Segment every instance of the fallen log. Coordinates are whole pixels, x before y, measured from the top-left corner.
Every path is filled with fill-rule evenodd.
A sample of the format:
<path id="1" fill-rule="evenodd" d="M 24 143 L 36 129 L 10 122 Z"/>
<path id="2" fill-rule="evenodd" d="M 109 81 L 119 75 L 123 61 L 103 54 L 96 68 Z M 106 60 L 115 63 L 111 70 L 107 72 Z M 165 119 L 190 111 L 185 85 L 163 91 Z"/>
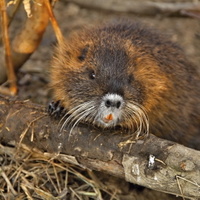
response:
<path id="1" fill-rule="evenodd" d="M 124 179 L 130 182 L 156 190 L 192 199 L 196 198 L 200 198 L 200 152 L 169 141 L 158 138 L 151 134 L 143 140 L 139 140 L 135 141 L 131 135 L 127 136 L 120 130 L 113 131 L 107 130 L 102 131 L 86 125 L 81 125 L 75 128 L 70 135 L 68 129 L 59 132 L 59 122 L 51 119 L 46 112 L 43 106 L 34 104 L 29 101 L 19 101 L 14 99 L 10 99 L 0 96 L 0 140 L 1 144 L 13 145 L 24 144 L 30 148 L 39 150 L 43 152 L 47 155 L 52 154 L 58 154 L 58 158 L 66 162 L 70 162 L 76 165 L 83 166 L 87 168 L 104 172 Z"/>
<path id="2" fill-rule="evenodd" d="M 86 1 L 78 0 L 68 0 L 68 2 L 77 4 L 83 7 L 102 10 L 116 12 L 123 12 L 130 13 L 138 15 L 147 16 L 145 15 L 154 16 L 158 15 L 177 16 L 192 16 L 186 13 L 190 12 L 192 13 L 196 13 L 196 17 L 198 16 L 199 18 L 200 7 L 200 3 L 198 2 L 170 2 L 141 1 L 123 0 L 125 1 L 111 0 L 95 0 L 97 1 L 89 0 L 84 0 Z"/>

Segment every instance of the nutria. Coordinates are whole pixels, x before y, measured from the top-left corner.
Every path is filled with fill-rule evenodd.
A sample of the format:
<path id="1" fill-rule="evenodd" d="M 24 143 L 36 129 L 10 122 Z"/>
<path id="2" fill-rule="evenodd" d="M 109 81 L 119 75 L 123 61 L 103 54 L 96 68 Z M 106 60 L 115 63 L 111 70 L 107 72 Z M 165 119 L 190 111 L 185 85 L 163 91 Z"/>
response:
<path id="1" fill-rule="evenodd" d="M 50 71 L 51 85 L 53 89 L 54 99 L 62 105 L 67 112 L 63 125 L 72 124 L 73 127 L 80 122 L 92 124 L 101 128 L 109 128 L 117 126 L 137 132 L 150 132 L 160 137 L 178 142 L 193 148 L 200 149 L 200 89 L 199 78 L 196 67 L 188 60 L 180 47 L 176 44 L 157 31 L 147 27 L 140 23 L 120 22 L 118 23 L 110 23 L 90 28 L 85 28 L 79 32 L 74 34 L 66 41 L 57 47 Z"/>

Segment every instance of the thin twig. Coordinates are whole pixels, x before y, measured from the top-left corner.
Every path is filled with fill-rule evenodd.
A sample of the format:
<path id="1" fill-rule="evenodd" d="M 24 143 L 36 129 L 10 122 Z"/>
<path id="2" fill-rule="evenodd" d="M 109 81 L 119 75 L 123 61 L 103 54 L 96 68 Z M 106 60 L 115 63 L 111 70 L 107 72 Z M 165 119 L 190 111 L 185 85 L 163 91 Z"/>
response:
<path id="1" fill-rule="evenodd" d="M 0 169 L 1 175 L 4 179 L 9 187 L 9 188 L 14 195 L 17 195 L 17 193 L 13 187 L 13 186 L 10 181 L 6 174 L 5 173 L 1 167 Z"/>
<path id="2" fill-rule="evenodd" d="M 50 20 L 53 28 L 56 35 L 56 37 L 58 41 L 58 43 L 62 43 L 63 41 L 63 36 L 58 24 L 54 14 L 52 10 L 51 4 L 50 4 L 49 0 L 44 0 L 46 8 L 47 8 Z"/>
<path id="3" fill-rule="evenodd" d="M 11 52 L 9 37 L 8 30 L 8 21 L 7 17 L 6 8 L 5 0 L 1 0 L 0 3 L 1 15 L 2 19 L 1 23 L 2 33 L 3 42 L 5 50 L 5 58 L 7 69 L 7 71 L 8 81 L 10 85 L 9 87 L 11 95 L 15 95 L 17 92 L 16 77 L 15 72 L 13 66 Z"/>
<path id="4" fill-rule="evenodd" d="M 179 177 L 176 176 L 176 178 L 179 190 L 180 190 L 181 195 L 183 199 L 184 200 L 185 200 L 183 193 L 183 190 L 181 186 L 179 181 Z"/>

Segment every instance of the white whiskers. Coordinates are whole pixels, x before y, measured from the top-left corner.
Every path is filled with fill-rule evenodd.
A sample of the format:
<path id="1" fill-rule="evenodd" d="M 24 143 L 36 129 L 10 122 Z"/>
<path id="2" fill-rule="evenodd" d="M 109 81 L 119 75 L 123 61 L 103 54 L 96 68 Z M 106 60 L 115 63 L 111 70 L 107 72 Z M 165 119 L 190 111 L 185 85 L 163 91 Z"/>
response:
<path id="1" fill-rule="evenodd" d="M 97 111 L 94 101 L 88 101 L 90 102 L 85 102 L 73 108 L 66 113 L 62 118 L 59 123 L 60 124 L 62 123 L 60 130 L 60 132 L 65 128 L 67 127 L 65 126 L 71 127 L 70 130 L 70 135 L 77 124 L 78 125 L 79 122 L 83 120 L 85 122 L 93 122 L 95 115 Z"/>
<path id="2" fill-rule="evenodd" d="M 99 112 L 99 108 L 98 104 L 94 101 L 89 101 L 78 105 L 67 112 L 62 118 L 59 123 L 60 127 L 60 132 L 62 132 L 66 127 L 70 127 L 70 131 L 69 134 L 71 134 L 74 128 L 81 122 L 86 122 L 102 127 L 102 126 L 99 121 L 101 121 L 98 119 L 102 116 L 97 112 Z M 136 139 L 140 137 L 138 136 L 148 135 L 149 133 L 149 120 L 146 112 L 144 108 L 144 107 L 133 101 L 128 101 L 124 106 L 121 111 L 123 111 L 118 123 L 123 127 L 121 128 L 127 128 L 130 130 L 134 130 L 136 135 Z"/>
<path id="3" fill-rule="evenodd" d="M 127 125 L 128 128 L 132 130 L 133 128 L 135 131 L 136 135 L 136 139 L 140 136 L 145 134 L 148 135 L 149 133 L 149 120 L 146 112 L 144 107 L 137 103 L 133 101 L 128 101 L 124 109 L 123 116 L 124 120 Z"/>

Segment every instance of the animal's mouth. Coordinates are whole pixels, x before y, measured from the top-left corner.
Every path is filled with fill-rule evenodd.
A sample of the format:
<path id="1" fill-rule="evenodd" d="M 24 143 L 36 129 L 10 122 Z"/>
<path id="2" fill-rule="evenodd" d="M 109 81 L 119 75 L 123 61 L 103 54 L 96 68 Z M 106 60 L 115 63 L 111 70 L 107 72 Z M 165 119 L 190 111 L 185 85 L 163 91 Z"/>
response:
<path id="1" fill-rule="evenodd" d="M 97 118 L 97 122 L 100 126 L 107 127 L 113 127 L 117 125 L 118 125 L 119 121 L 119 118 L 116 118 L 118 117 L 113 114 L 115 113 L 111 113 L 101 116 L 99 116 L 98 120 Z"/>
<path id="2" fill-rule="evenodd" d="M 113 121 L 114 117 L 113 119 L 113 114 L 111 113 L 107 115 L 103 118 L 104 123 L 108 123 Z"/>

